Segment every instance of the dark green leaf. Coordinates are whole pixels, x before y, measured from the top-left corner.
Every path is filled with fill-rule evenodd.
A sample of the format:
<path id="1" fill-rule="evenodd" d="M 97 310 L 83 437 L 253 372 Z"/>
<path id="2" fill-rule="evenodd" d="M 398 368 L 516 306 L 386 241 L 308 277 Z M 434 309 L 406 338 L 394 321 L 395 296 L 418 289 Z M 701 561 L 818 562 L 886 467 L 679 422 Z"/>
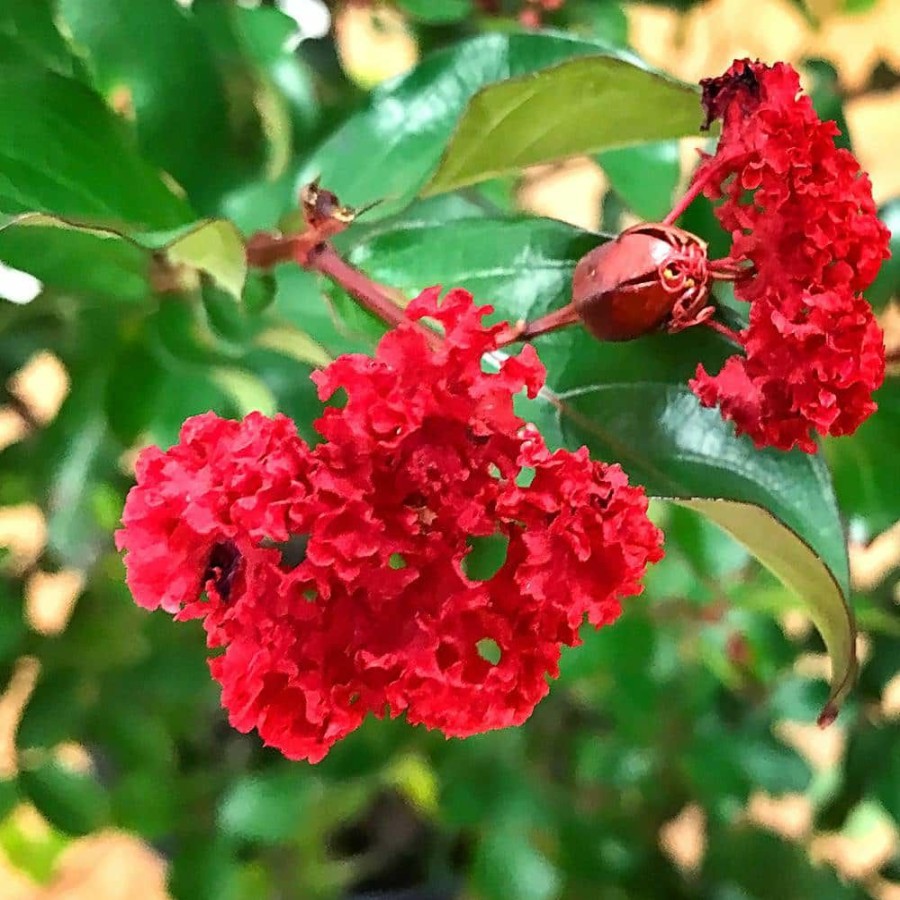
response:
<path id="1" fill-rule="evenodd" d="M 886 771 L 876 788 L 877 797 L 895 823 L 900 823 L 900 755 L 888 749 L 889 764 Z"/>
<path id="2" fill-rule="evenodd" d="M 189 839 L 179 842 L 178 848 L 168 872 L 168 888 L 175 900 L 243 900 L 234 889 L 238 870 L 232 847 L 221 835 L 211 833 L 202 835 L 192 835 Z"/>
<path id="3" fill-rule="evenodd" d="M 74 771 L 54 761 L 49 761 L 34 769 L 23 770 L 18 777 L 22 792 L 54 827 L 67 834 L 78 835 L 87 834 L 105 825 L 109 818 L 109 799 L 106 792 L 93 775 Z"/>
<path id="4" fill-rule="evenodd" d="M 0 822 L 2 822 L 18 803 L 19 799 L 16 778 L 2 778 L 0 781 Z"/>
<path id="5" fill-rule="evenodd" d="M 302 350 L 304 344 L 309 344 L 309 339 L 303 334 L 293 335 L 289 329 L 282 332 L 273 330 L 260 336 L 260 342 L 268 344 L 274 349 L 254 350 L 244 358 L 243 365 L 265 385 L 274 397 L 278 411 L 290 416 L 295 422 L 301 435 L 308 441 L 315 442 L 320 439 L 311 424 L 321 416 L 323 407 L 310 376 L 313 366 L 292 354 Z M 275 341 L 283 342 L 285 352 L 277 348 Z"/>
<path id="6" fill-rule="evenodd" d="M 162 394 L 166 381 L 166 373 L 144 341 L 143 331 L 130 341 L 123 342 L 108 379 L 105 396 L 105 411 L 108 424 L 115 436 L 126 446 L 130 446 L 150 424 L 162 399 Z"/>
<path id="7" fill-rule="evenodd" d="M 42 675 L 26 706 L 16 734 L 17 745 L 20 749 L 39 748 L 51 749 L 60 743 L 77 739 L 89 697 L 87 683 L 78 671 L 61 669 L 46 675 Z"/>
<path id="8" fill-rule="evenodd" d="M 429 24 L 445 24 L 463 19 L 473 11 L 473 0 L 398 0 L 398 5 L 406 12 L 416 19 Z"/>
<path id="9" fill-rule="evenodd" d="M 139 769 L 124 772 L 116 781 L 111 794 L 111 805 L 116 824 L 151 839 L 164 837 L 170 834 L 177 825 L 181 798 L 174 789 L 173 781 L 162 778 L 158 771 Z"/>
<path id="10" fill-rule="evenodd" d="M 832 869 L 812 863 L 803 847 L 766 832 L 758 831 L 745 825 L 732 828 L 717 829 L 709 838 L 709 850 L 703 864 L 702 876 L 709 896 L 747 900 L 769 900 L 775 895 L 781 900 L 850 900 L 857 895 L 851 888 L 845 888 Z"/>
<path id="11" fill-rule="evenodd" d="M 193 218 L 186 205 L 170 191 L 150 165 L 140 158 L 128 137 L 124 123 L 117 121 L 101 99 L 83 84 L 48 71 L 38 72 L 20 66 L 0 65 L 0 106 L 3 110 L 5 125 L 0 134 L 0 213 L 13 214 L 38 211 L 68 216 L 83 216 L 109 222 L 122 221 L 147 228 L 172 228 Z"/>
<path id="12" fill-rule="evenodd" d="M 19 657 L 22 642 L 26 632 L 25 622 L 23 616 L 23 600 L 21 586 L 10 580 L 3 578 L 0 582 L 0 666 L 14 661 Z M 4 682 L 0 681 L 0 693 L 7 687 Z"/>
<path id="13" fill-rule="evenodd" d="M 111 0 L 58 0 L 59 15 L 79 48 L 84 51 L 98 87 L 105 96 L 119 96 L 133 114 L 138 142 L 145 156 L 176 179 L 199 204 L 198 209 L 211 209 L 210 189 L 222 175 L 230 142 L 227 99 L 223 77 L 217 70 L 204 33 L 197 26 L 193 15 L 169 0 L 133 0 L 124 4 Z"/>
<path id="14" fill-rule="evenodd" d="M 55 71 L 63 75 L 78 75 L 79 68 L 68 45 L 57 29 L 53 21 L 54 3 L 50 0 L 5 0 L 0 9 L 0 58 L 5 62 L 29 62 Z"/>

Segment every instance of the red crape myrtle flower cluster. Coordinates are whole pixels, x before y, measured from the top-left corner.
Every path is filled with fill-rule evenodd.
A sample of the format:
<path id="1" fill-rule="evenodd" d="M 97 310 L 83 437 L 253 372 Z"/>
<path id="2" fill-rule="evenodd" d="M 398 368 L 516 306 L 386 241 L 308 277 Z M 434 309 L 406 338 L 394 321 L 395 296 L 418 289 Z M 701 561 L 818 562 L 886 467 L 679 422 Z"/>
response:
<path id="1" fill-rule="evenodd" d="M 399 716 L 455 737 L 522 723 L 548 690 L 547 678 L 557 676 L 561 645 L 575 646 L 583 619 L 600 628 L 620 615 L 620 598 L 640 593 L 645 567 L 661 557 L 661 534 L 646 517 L 647 499 L 617 466 L 591 461 L 586 450 L 550 452 L 537 431 L 514 414 L 513 396 L 524 389 L 533 397 L 543 384 L 545 373 L 532 347 L 502 361 L 491 375 L 481 368 L 485 354 L 496 350 L 505 326 L 487 327 L 482 320 L 490 307 L 476 307 L 467 292 L 431 288 L 409 305 L 408 320 L 383 337 L 374 356 L 342 356 L 314 377 L 322 400 L 345 391 L 345 406 L 327 408 L 316 426 L 324 440 L 311 449 L 286 417 L 251 414 L 239 423 L 209 413 L 186 421 L 178 444 L 165 452 L 153 447 L 142 452 L 116 541 L 126 554 L 129 585 L 139 605 L 202 621 L 214 655 L 210 664 L 232 724 L 244 733 L 252 729 L 290 758 L 320 761 L 335 742 L 358 727 L 367 714 Z M 493 536 L 508 540 L 506 559 L 492 577 L 480 581 L 466 572 L 473 539 Z M 444 338 L 437 346 L 415 322 L 429 316 L 443 326 Z"/>
<path id="2" fill-rule="evenodd" d="M 843 435 L 851 433 L 877 408 L 871 393 L 881 385 L 885 371 L 883 337 L 871 308 L 860 293 L 871 284 L 888 253 L 889 231 L 877 218 L 870 182 L 851 153 L 834 145 L 837 125 L 819 120 L 809 97 L 801 95 L 798 73 L 787 64 L 765 65 L 744 60 L 736 62 L 722 77 L 702 81 L 704 105 L 709 121 L 722 120 L 722 132 L 715 155 L 704 159 L 694 178 L 711 200 L 722 198 L 715 211 L 720 223 L 732 234 L 731 262 L 749 265 L 752 276 L 736 280 L 735 296 L 750 303 L 748 327 L 738 335 L 744 354 L 732 356 L 717 375 L 709 375 L 701 364 L 691 385 L 705 406 L 715 406 L 759 445 L 816 452 L 813 434 Z"/>
<path id="3" fill-rule="evenodd" d="M 575 268 L 571 305 L 527 326 L 519 333 L 534 336 L 580 319 L 589 332 L 600 340 L 629 340 L 663 328 L 672 334 L 701 324 L 717 329 L 741 348 L 712 376 L 700 365 L 690 385 L 705 406 L 715 406 L 758 446 L 817 452 L 815 436 L 851 434 L 877 407 L 871 395 L 882 384 L 885 368 L 883 336 L 862 291 L 871 284 L 889 253 L 890 232 L 877 218 L 870 182 L 851 153 L 835 146 L 836 124 L 819 120 L 808 97 L 800 95 L 799 75 L 787 64 L 765 65 L 744 60 L 736 62 L 723 76 L 701 82 L 708 123 L 722 119 L 722 133 L 715 154 L 704 157 L 686 194 L 662 223 L 640 223 L 586 254 Z M 733 240 L 729 257 L 709 260 L 705 241 L 673 224 L 683 210 L 701 193 L 718 202 L 714 212 Z M 748 326 L 737 333 L 714 319 L 716 307 L 708 302 L 712 282 L 734 281 L 736 298 L 749 303 Z"/>

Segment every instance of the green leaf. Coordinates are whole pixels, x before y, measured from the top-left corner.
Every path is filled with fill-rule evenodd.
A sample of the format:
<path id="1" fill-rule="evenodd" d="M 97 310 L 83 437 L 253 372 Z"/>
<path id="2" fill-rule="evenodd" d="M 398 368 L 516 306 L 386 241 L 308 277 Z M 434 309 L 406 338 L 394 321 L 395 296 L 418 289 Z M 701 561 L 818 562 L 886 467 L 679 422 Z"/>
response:
<path id="1" fill-rule="evenodd" d="M 709 851 L 704 860 L 702 874 L 703 883 L 709 885 L 708 896 L 746 900 L 768 900 L 775 895 L 781 900 L 848 900 L 858 895 L 842 884 L 833 870 L 825 866 L 814 866 L 805 849 L 797 843 L 789 842 L 773 834 L 757 830 L 743 824 L 735 827 L 716 829 L 709 837 Z"/>
<path id="2" fill-rule="evenodd" d="M 635 214 L 648 221 L 660 221 L 672 207 L 673 194 L 679 182 L 681 169 L 678 145 L 673 140 L 605 151 L 597 155 L 597 160 L 607 176 L 613 189 Z"/>
<path id="3" fill-rule="evenodd" d="M 568 0 L 563 9 L 567 28 L 594 38 L 603 40 L 616 47 L 625 47 L 628 42 L 628 19 L 621 5 L 615 0 Z"/>
<path id="4" fill-rule="evenodd" d="M 61 288 L 85 289 L 80 254 L 86 250 L 95 254 L 105 267 L 123 266 L 123 276 L 133 280 L 142 255 L 144 281 L 149 278 L 150 254 L 162 254 L 171 266 L 208 274 L 220 287 L 240 300 L 247 272 L 246 256 L 242 236 L 233 223 L 224 219 L 205 219 L 166 231 L 141 231 L 119 226 L 113 227 L 75 218 L 66 218 L 38 213 L 27 213 L 0 220 L 0 249 L 4 248 L 7 232 L 14 236 L 8 242 L 12 249 L 11 265 L 18 262 L 38 277 L 49 272 L 52 283 Z M 63 262 L 51 267 L 39 260 L 47 240 L 54 246 L 62 248 Z M 51 229 L 70 231 L 85 237 L 82 242 L 60 240 Z M 136 256 L 133 251 L 125 251 L 115 245 L 119 240 L 145 253 Z M 107 250 L 88 238 L 112 241 L 114 245 Z M 38 259 L 36 267 L 32 267 L 28 260 L 29 253 Z M 115 294 L 113 275 L 109 273 L 110 291 Z M 129 281 L 126 293 L 139 292 Z"/>
<path id="5" fill-rule="evenodd" d="M 486 900 L 504 900 L 513 896 L 518 900 L 548 900 L 559 896 L 560 881 L 558 872 L 546 857 L 529 842 L 527 831 L 512 824 L 495 827 L 489 827 L 478 848 L 473 865 L 473 873 L 478 890 L 478 895 Z"/>
<path id="6" fill-rule="evenodd" d="M 79 68 L 68 45 L 55 26 L 53 19 L 53 0 L 5 0 L 0 9 L 0 59 L 6 61 L 27 62 L 51 69 L 63 75 L 77 75 Z"/>
<path id="7" fill-rule="evenodd" d="M 889 377 L 875 396 L 879 410 L 865 422 L 849 440 L 831 439 L 825 442 L 825 451 L 833 472 L 835 485 L 841 509 L 849 516 L 864 518 L 870 536 L 880 533 L 897 521 L 897 504 L 894 498 L 896 485 L 893 475 L 896 468 L 896 448 L 900 446 L 900 380 Z"/>
<path id="8" fill-rule="evenodd" d="M 835 139 L 835 145 L 852 151 L 851 135 L 845 115 L 842 92 L 837 69 L 827 61 L 819 59 L 809 59 L 804 61 L 803 67 L 809 78 L 808 91 L 819 117 L 826 121 L 834 121 L 840 129 L 840 134 Z"/>
<path id="9" fill-rule="evenodd" d="M 227 98 L 223 78 L 216 66 L 204 32 L 197 25 L 194 15 L 168 0 L 132 0 L 124 4 L 111 0 L 58 0 L 59 16 L 78 48 L 84 53 L 98 89 L 106 96 L 125 95 L 134 118 L 137 140 L 145 156 L 174 177 L 206 211 L 212 204 L 210 190 L 221 177 L 227 161 L 230 141 Z"/>
<path id="10" fill-rule="evenodd" d="M 148 254 L 144 249 L 123 240 L 111 240 L 88 232 L 52 226 L 24 226 L 0 227 L 0 258 L 9 265 L 28 272 L 41 281 L 45 289 L 84 299 L 103 300 L 113 299 L 135 303 L 144 302 L 150 290 Z"/>
<path id="11" fill-rule="evenodd" d="M 616 147 L 698 134 L 702 118 L 696 89 L 646 69 L 627 59 L 599 55 L 565 62 L 532 75 L 510 79 L 483 89 L 471 100 L 436 173 L 424 191 L 429 194 L 443 192 L 537 164 Z"/>
<path id="12" fill-rule="evenodd" d="M 100 316 L 82 317 L 82 328 L 78 336 L 84 357 L 68 367 L 73 386 L 52 423 L 38 435 L 33 450 L 33 467 L 40 484 L 40 499 L 47 519 L 49 548 L 60 563 L 83 569 L 92 564 L 109 538 L 96 516 L 92 500 L 104 474 L 114 470 L 115 460 L 121 448 L 111 440 L 103 409 L 103 398 L 111 360 L 103 351 L 111 353 L 115 347 L 113 335 L 108 323 Z"/>
<path id="13" fill-rule="evenodd" d="M 0 582 L 0 666 L 14 662 L 21 654 L 21 646 L 26 633 L 26 627 L 23 615 L 23 599 L 21 586 L 11 580 L 4 578 Z M 0 679 L 0 692 L 7 686 Z"/>
<path id="14" fill-rule="evenodd" d="M 218 825 L 224 835 L 265 844 L 276 844 L 290 839 L 301 831 L 304 819 L 309 813 L 310 795 L 315 783 L 308 769 L 284 768 L 279 770 L 248 775 L 235 783 L 222 800 L 218 813 Z"/>
<path id="15" fill-rule="evenodd" d="M 168 872 L 168 888 L 174 900 L 242 900 L 248 895 L 239 895 L 235 889 L 238 873 L 238 867 L 233 846 L 221 835 L 213 833 L 192 834 L 187 840 L 179 841 L 179 852 L 175 855 Z"/>
<path id="16" fill-rule="evenodd" d="M 83 835 L 94 831 L 106 824 L 109 818 L 109 796 L 93 775 L 74 771 L 55 761 L 49 761 L 36 768 L 23 770 L 19 776 L 19 784 L 24 795 L 53 826 L 66 834 Z"/>
<path id="17" fill-rule="evenodd" d="M 879 274 L 866 293 L 866 297 L 876 309 L 881 309 L 892 299 L 900 296 L 900 197 L 896 197 L 885 204 L 879 209 L 879 216 L 891 232 L 890 248 L 891 252 L 891 258 L 883 263 Z"/>
<path id="18" fill-rule="evenodd" d="M 846 602 L 849 578 L 844 537 L 826 466 L 820 456 L 757 450 L 747 438 L 738 438 L 716 410 L 702 408 L 686 384 L 700 361 L 715 370 L 730 353 L 729 346 L 715 334 L 700 329 L 673 336 L 653 336 L 626 343 L 599 344 L 578 326 L 539 339 L 535 344 L 548 371 L 548 390 L 535 402 L 522 404 L 522 414 L 538 423 L 550 443 L 587 444 L 595 458 L 621 463 L 633 481 L 643 484 L 651 495 L 681 502 L 723 527 L 793 588 L 802 592 L 803 602 L 820 627 L 833 658 L 832 703 L 838 702 L 850 688 L 855 669 L 853 616 Z M 481 303 L 491 303 L 505 320 L 533 319 L 568 302 L 572 272 L 579 258 L 603 238 L 555 221 L 524 219 L 455 221 L 441 226 L 385 230 L 353 249 L 351 260 L 377 279 L 412 295 L 432 283 L 468 288 Z"/>
<path id="19" fill-rule="evenodd" d="M 203 221 L 167 234 L 147 235 L 136 238 L 138 242 L 146 246 L 156 245 L 155 249 L 164 251 L 171 263 L 207 273 L 225 291 L 240 299 L 247 272 L 247 265 L 243 239 L 233 224 L 225 219 Z"/>
<path id="20" fill-rule="evenodd" d="M 16 742 L 19 749 L 40 748 L 50 749 L 58 744 L 79 737 L 78 731 L 86 708 L 85 682 L 78 671 L 63 669 L 48 675 L 42 675 L 26 706 L 16 734 Z"/>
<path id="21" fill-rule="evenodd" d="M 398 0 L 398 6 L 417 20 L 429 24 L 445 24 L 455 22 L 465 18 L 473 11 L 473 0 Z"/>
<path id="22" fill-rule="evenodd" d="M 125 771 L 116 781 L 111 794 L 111 804 L 116 823 L 120 827 L 139 833 L 145 838 L 162 838 L 171 833 L 178 823 L 179 807 L 183 800 L 174 787 L 172 780 L 161 776 L 159 772 L 145 769 Z"/>
<path id="23" fill-rule="evenodd" d="M 856 629 L 852 613 L 845 598 L 849 589 L 839 574 L 831 569 L 803 535 L 776 518 L 772 511 L 759 505 L 716 499 L 695 499 L 677 501 L 683 506 L 696 511 L 715 523 L 750 549 L 756 558 L 805 601 L 805 607 L 824 640 L 833 668 L 831 695 L 823 713 L 831 706 L 837 706 L 852 688 L 857 674 L 856 646 Z M 808 470 L 814 479 L 817 473 L 828 479 L 825 465 L 815 465 Z M 837 511 L 829 486 L 827 498 L 833 507 L 832 518 L 837 520 Z M 805 522 L 804 533 L 813 531 L 813 522 Z M 796 491 L 795 505 L 802 502 L 802 492 Z M 836 532 L 841 528 L 838 520 L 831 524 Z M 815 482 L 807 485 L 807 490 L 815 489 Z"/>
<path id="24" fill-rule="evenodd" d="M 313 154 L 303 167 L 299 181 L 306 182 L 317 176 L 346 203 L 359 204 L 383 197 L 387 201 L 366 215 L 368 220 L 390 216 L 407 205 L 436 169 L 449 139 L 473 96 L 485 86 L 515 78 L 477 96 L 452 147 L 457 148 L 460 136 L 481 152 L 489 151 L 491 170 L 510 171 L 515 168 L 509 155 L 522 151 L 529 157 L 549 152 L 564 156 L 647 140 L 655 140 L 695 132 L 702 118 L 696 93 L 689 88 L 646 71 L 625 60 L 596 55 L 609 49 L 606 45 L 553 34 L 526 33 L 492 34 L 476 37 L 429 55 L 413 71 L 374 90 L 366 109 L 347 120 Z M 611 83 L 603 88 L 597 123 L 590 119 L 582 101 L 572 110 L 559 98 L 553 99 L 555 116 L 563 109 L 569 114 L 559 140 L 543 130 L 542 110 L 527 102 L 510 125 L 524 129 L 523 118 L 532 121 L 530 136 L 513 135 L 495 120 L 490 144 L 482 147 L 471 130 L 484 103 L 493 111 L 493 90 L 511 90 L 519 95 L 537 70 L 592 53 L 586 71 L 605 85 L 609 76 L 623 79 L 611 97 Z M 658 103 L 665 97 L 674 107 L 644 114 L 643 102 Z M 430 193 L 452 189 L 446 170 L 440 182 L 429 185 Z M 463 180 L 463 184 L 491 177 L 483 172 Z M 593 85 L 579 87 L 583 97 L 592 97 Z M 650 90 L 646 97 L 631 94 L 637 88 Z M 532 150 L 520 142 L 537 140 Z M 577 131 L 587 128 L 584 139 L 577 138 Z M 452 151 L 452 165 L 457 165 L 457 150 Z M 541 77 L 557 78 L 552 69 Z"/>
<path id="25" fill-rule="evenodd" d="M 151 423 L 161 402 L 166 380 L 166 372 L 144 341 L 143 331 L 135 339 L 122 342 L 120 351 L 115 361 L 106 386 L 104 402 L 107 421 L 113 433 L 126 446 L 130 446 Z"/>
<path id="26" fill-rule="evenodd" d="M 2 822 L 18 803 L 19 798 L 16 780 L 13 778 L 2 778 L 0 781 L 0 822 Z"/>
<path id="27" fill-rule="evenodd" d="M 147 228 L 172 228 L 192 218 L 186 204 L 171 192 L 151 166 L 138 155 L 123 123 L 117 120 L 101 99 L 82 83 L 48 71 L 34 71 L 23 66 L 0 64 L 0 103 L 5 123 L 0 135 L 0 212 L 10 214 L 39 211 L 61 215 L 91 217 L 108 221 L 123 221 Z"/>

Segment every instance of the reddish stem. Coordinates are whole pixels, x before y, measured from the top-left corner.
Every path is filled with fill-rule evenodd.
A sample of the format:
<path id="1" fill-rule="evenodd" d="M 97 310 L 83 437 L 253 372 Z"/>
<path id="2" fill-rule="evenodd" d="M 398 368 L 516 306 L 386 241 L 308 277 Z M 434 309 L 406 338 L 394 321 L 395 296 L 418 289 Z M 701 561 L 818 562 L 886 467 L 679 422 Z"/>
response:
<path id="1" fill-rule="evenodd" d="M 900 364 L 900 346 L 889 351 L 886 351 L 885 358 L 885 362 L 887 366 L 896 365 Z"/>
<path id="2" fill-rule="evenodd" d="M 527 341 L 543 335 L 577 323 L 580 319 L 573 304 L 571 303 L 529 323 L 523 320 L 510 327 L 507 332 L 500 335 L 498 339 L 498 348 L 520 341 Z"/>
<path id="3" fill-rule="evenodd" d="M 341 286 L 366 309 L 391 327 L 395 327 L 402 322 L 422 334 L 432 347 L 440 346 L 441 338 L 437 333 L 413 320 L 408 319 L 403 308 L 389 296 L 384 286 L 375 281 L 342 259 L 330 244 L 324 243 L 319 245 L 308 254 L 306 268 L 324 275 Z"/>
<path id="4" fill-rule="evenodd" d="M 743 343 L 741 339 L 740 334 L 727 326 L 712 319 L 708 319 L 703 324 L 725 337 L 737 345 L 743 347 Z"/>
<path id="5" fill-rule="evenodd" d="M 691 203 L 701 194 L 703 190 L 712 178 L 715 170 L 713 167 L 709 167 L 700 173 L 699 177 L 695 177 L 693 181 L 688 187 L 685 193 L 663 220 L 662 224 L 671 225 L 680 217 Z"/>
<path id="6" fill-rule="evenodd" d="M 711 277 L 716 280 L 723 281 L 731 281 L 736 282 L 745 280 L 750 278 L 754 275 L 755 271 L 752 265 L 743 264 L 728 257 L 708 261 L 708 270 Z"/>

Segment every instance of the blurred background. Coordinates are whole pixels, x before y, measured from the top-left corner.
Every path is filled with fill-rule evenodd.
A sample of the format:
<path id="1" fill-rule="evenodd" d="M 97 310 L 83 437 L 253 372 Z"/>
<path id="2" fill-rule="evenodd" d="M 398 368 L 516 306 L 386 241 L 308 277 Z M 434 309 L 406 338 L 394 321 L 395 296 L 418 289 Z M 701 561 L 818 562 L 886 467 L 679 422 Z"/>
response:
<path id="1" fill-rule="evenodd" d="M 836 725 L 822 732 L 813 723 L 827 692 L 828 663 L 818 638 L 791 596 L 725 535 L 679 508 L 654 509 L 667 534 L 667 555 L 619 623 L 563 654 L 563 675 L 526 727 L 453 742 L 398 722 L 371 722 L 336 747 L 321 765 L 292 764 L 228 727 L 208 672 L 201 629 L 135 608 L 112 544 L 137 443 L 172 443 L 185 416 L 211 408 L 236 416 L 251 408 L 297 410 L 313 396 L 286 353 L 283 326 L 293 315 L 278 284 L 259 302 L 275 311 L 250 352 L 242 324 L 205 296 L 197 322 L 172 307 L 148 317 L 148 289 L 129 253 L 89 235 L 61 233 L 35 254 L 16 232 L 0 232 L 0 546 L 0 900 L 326 898 L 515 900 L 669 898 L 792 900 L 900 896 L 900 496 L 900 381 L 894 373 L 878 396 L 881 409 L 856 435 L 825 445 L 849 537 L 862 670 L 858 688 Z M 777 0 L 498 2 L 459 22 L 440 12 L 469 1 L 241 4 L 196 0 L 189 14 L 167 0 L 60 0 L 57 20 L 111 107 L 135 128 L 143 153 L 184 187 L 200 214 L 232 216 L 245 231 L 272 226 L 292 205 L 292 183 L 306 156 L 382 82 L 411 68 L 422 55 L 472 32 L 544 25 L 632 49 L 650 63 L 689 82 L 719 73 L 741 56 L 796 64 L 823 117 L 835 118 L 872 180 L 883 217 L 900 239 L 900 0 Z M 659 211 L 659 185 L 675 186 L 689 175 L 698 142 L 654 144 L 646 167 L 624 166 L 614 153 L 539 168 L 477 189 L 491 203 L 611 231 Z M 900 263 L 893 261 L 871 291 L 891 349 L 900 350 Z M 9 23 L 20 24 L 29 0 L 0 0 L 0 65 Z M 686 226 L 716 241 L 710 209 L 697 204 Z"/>

